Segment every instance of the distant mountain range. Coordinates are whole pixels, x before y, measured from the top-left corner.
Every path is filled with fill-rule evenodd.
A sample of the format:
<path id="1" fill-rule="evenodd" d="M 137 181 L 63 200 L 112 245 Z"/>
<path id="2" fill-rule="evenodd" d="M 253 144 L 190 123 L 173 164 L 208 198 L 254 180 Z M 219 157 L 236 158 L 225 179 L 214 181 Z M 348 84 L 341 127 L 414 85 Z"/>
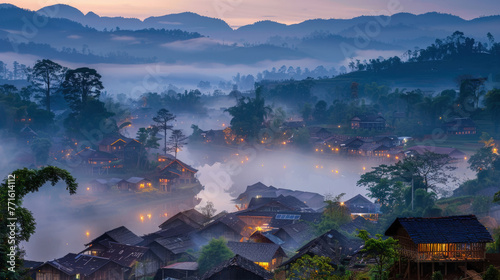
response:
<path id="1" fill-rule="evenodd" d="M 401 13 L 390 16 L 362 16 L 350 19 L 319 19 L 309 20 L 296 24 L 287 25 L 272 21 L 261 21 L 233 30 L 225 21 L 188 12 L 147 18 L 143 21 L 135 18 L 113 17 L 102 17 L 92 12 L 85 14 L 72 6 L 60 4 L 45 7 L 37 11 L 26 10 L 10 4 L 0 4 L 0 39 L 11 41 L 13 51 L 21 43 L 42 44 L 49 45 L 43 48 L 34 46 L 22 48 L 22 52 L 43 56 L 40 49 L 52 48 L 49 53 L 54 56 L 58 52 L 93 56 L 93 60 L 105 62 L 116 61 L 127 63 L 146 61 L 158 61 L 174 63 L 211 62 L 227 64 L 245 64 L 263 61 L 314 59 L 328 63 L 338 63 L 357 56 L 363 51 L 375 51 L 399 54 L 416 47 L 424 48 L 438 38 L 444 38 L 458 30 L 483 42 L 487 42 L 486 35 L 490 31 L 496 38 L 500 38 L 500 15 L 466 20 L 453 15 L 436 13 L 417 14 Z M 8 46 L 0 46 L 0 51 L 5 51 Z"/>
<path id="2" fill-rule="evenodd" d="M 320 31 L 350 37 L 358 36 L 358 30 L 364 31 L 368 27 L 373 31 L 380 27 L 381 32 L 376 39 L 388 43 L 396 43 L 419 37 L 426 37 L 439 38 L 450 34 L 457 30 L 461 31 L 471 36 L 484 37 L 488 31 L 500 38 L 500 30 L 494 27 L 500 26 L 500 16 L 483 17 L 470 20 L 465 20 L 457 16 L 433 12 L 417 15 L 406 13 L 400 13 L 389 16 L 362 16 L 349 19 L 314 19 L 295 24 L 287 25 L 272 21 L 262 21 L 240 27 L 234 31 L 224 20 L 207 17 L 188 12 L 147 18 L 143 21 L 135 18 L 113 17 L 101 17 L 91 11 L 85 15 L 76 8 L 62 4 L 45 7 L 37 11 L 50 17 L 65 18 L 99 30 L 120 28 L 121 29 L 135 30 L 149 28 L 179 29 L 190 32 L 195 32 L 220 39 L 232 40 L 237 42 L 264 43 L 271 36 L 294 37 L 302 37 Z"/>

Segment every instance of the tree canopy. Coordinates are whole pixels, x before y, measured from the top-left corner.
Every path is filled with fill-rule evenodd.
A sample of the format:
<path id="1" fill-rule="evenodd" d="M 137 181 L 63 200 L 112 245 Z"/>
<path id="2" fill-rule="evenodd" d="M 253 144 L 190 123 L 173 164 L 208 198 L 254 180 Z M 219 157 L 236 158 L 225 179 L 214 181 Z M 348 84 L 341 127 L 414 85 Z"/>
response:
<path id="1" fill-rule="evenodd" d="M 57 90 L 61 84 L 63 80 L 65 73 L 67 70 L 66 68 L 57 63 L 47 59 L 37 60 L 33 68 L 28 70 L 30 72 L 29 79 L 36 86 L 43 89 L 45 93 L 45 97 L 44 102 L 46 106 L 46 110 L 50 112 L 51 110 L 51 98 L 52 90 Z"/>
<path id="2" fill-rule="evenodd" d="M 229 108 L 226 111 L 232 116 L 231 123 L 231 129 L 239 138 L 257 139 L 260 130 L 263 126 L 264 121 L 269 113 L 272 111 L 270 107 L 265 106 L 265 101 L 261 93 L 261 88 L 256 88 L 256 98 L 246 98 L 242 97 L 237 101 L 237 105 Z"/>
<path id="3" fill-rule="evenodd" d="M 199 271 L 202 274 L 206 272 L 212 268 L 226 260 L 230 259 L 234 255 L 231 250 L 227 247 L 225 239 L 222 236 L 218 239 L 213 239 L 206 245 L 201 248 L 200 255 L 198 259 Z"/>
<path id="4" fill-rule="evenodd" d="M 36 192 L 44 185 L 49 182 L 54 185 L 60 181 L 64 181 L 70 194 L 75 194 L 78 186 L 75 180 L 68 171 L 53 166 L 49 166 L 41 169 L 27 169 L 27 168 L 15 170 L 0 186 L 0 204 L 5 207 L 0 208 L 0 233 L 2 237 L 2 242 L 0 245 L 0 278 L 5 279 L 19 279 L 19 268 L 22 264 L 22 252 L 18 247 L 21 241 L 28 241 L 36 229 L 33 214 L 26 208 L 22 207 L 22 198 L 29 193 Z M 11 250 L 11 246 L 16 246 L 16 267 L 15 271 L 9 271 L 7 266 L 9 259 L 7 252 Z M 10 222 L 7 218 L 16 218 L 15 227 L 8 227 Z M 14 242 L 9 242 L 8 236 L 12 230 L 15 234 Z"/>

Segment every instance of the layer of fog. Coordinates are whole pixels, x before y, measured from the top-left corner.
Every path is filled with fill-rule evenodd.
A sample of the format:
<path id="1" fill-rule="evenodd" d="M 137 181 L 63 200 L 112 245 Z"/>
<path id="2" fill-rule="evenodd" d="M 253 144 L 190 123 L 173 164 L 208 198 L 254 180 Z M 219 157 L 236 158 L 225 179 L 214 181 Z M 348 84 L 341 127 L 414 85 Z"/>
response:
<path id="1" fill-rule="evenodd" d="M 260 61 L 247 65 L 229 65 L 213 63 L 199 63 L 189 64 L 178 62 L 174 64 L 160 63 L 138 64 L 95 64 L 75 63 L 57 60 L 55 61 L 69 68 L 87 67 L 94 68 L 102 75 L 102 81 L 106 91 L 113 94 L 124 93 L 131 97 L 136 97 L 145 92 L 162 92 L 167 90 L 170 84 L 184 90 L 194 89 L 200 81 L 209 81 L 213 88 L 203 93 L 209 93 L 213 91 L 220 81 L 230 81 L 238 73 L 245 75 L 254 75 L 265 70 L 269 70 L 274 67 L 278 69 L 283 65 L 297 67 L 313 69 L 321 65 L 327 68 L 334 67 L 338 69 L 342 66 L 346 67 L 352 59 L 367 60 L 381 56 L 386 58 L 396 55 L 401 55 L 401 52 L 393 51 L 363 50 L 356 50 L 357 55 L 352 58 L 346 58 L 336 63 L 327 63 L 323 61 L 314 59 L 285 60 L 275 61 Z M 28 66 L 33 66 L 37 59 L 44 59 L 36 56 L 16 53 L 0 53 L 0 60 L 10 65 L 15 61 Z"/>

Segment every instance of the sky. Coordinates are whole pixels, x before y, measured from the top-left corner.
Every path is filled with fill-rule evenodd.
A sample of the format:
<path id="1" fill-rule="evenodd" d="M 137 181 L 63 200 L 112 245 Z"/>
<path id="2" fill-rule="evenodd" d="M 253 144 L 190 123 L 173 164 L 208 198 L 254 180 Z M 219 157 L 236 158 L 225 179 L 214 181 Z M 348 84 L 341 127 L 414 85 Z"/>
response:
<path id="1" fill-rule="evenodd" d="M 308 19 L 321 18 L 350 18 L 363 15 L 376 15 L 380 14 L 389 15 L 399 12 L 407 12 L 419 14 L 434 11 L 457 15 L 465 19 L 470 19 L 483 16 L 500 15 L 500 0 L 479 0 L 475 1 L 467 0 L 310 0 L 306 1 L 300 0 L 176 0 L 84 0 L 16 0 L 6 2 L 14 5 L 32 10 L 37 10 L 45 6 L 56 4 L 67 4 L 77 8 L 85 14 L 90 11 L 102 16 L 115 16 L 134 17 L 142 19 L 152 16 L 157 16 L 188 11 L 211 17 L 221 18 L 233 27 L 249 24 L 261 20 L 271 20 L 288 24 L 301 22 Z"/>

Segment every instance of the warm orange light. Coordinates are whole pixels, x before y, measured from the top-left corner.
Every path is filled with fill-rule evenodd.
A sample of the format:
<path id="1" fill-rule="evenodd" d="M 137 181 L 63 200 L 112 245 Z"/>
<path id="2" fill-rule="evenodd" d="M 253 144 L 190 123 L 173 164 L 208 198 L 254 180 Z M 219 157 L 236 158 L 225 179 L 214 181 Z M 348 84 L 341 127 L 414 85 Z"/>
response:
<path id="1" fill-rule="evenodd" d="M 90 234 L 89 231 L 86 231 L 86 235 L 88 238 Z"/>
<path id="2" fill-rule="evenodd" d="M 222 126 L 223 127 L 227 126 L 223 123 Z"/>
<path id="3" fill-rule="evenodd" d="M 144 216 L 140 215 L 140 219 L 142 223 L 144 220 Z"/>
<path id="4" fill-rule="evenodd" d="M 390 155 L 388 153 L 387 157 L 390 158 Z"/>
<path id="5" fill-rule="evenodd" d="M 91 190 L 89 189 L 91 188 L 87 187 L 87 191 Z"/>
<path id="6" fill-rule="evenodd" d="M 151 216 L 151 214 L 147 214 L 148 219 L 151 219 L 152 214 Z"/>
<path id="7" fill-rule="evenodd" d="M 164 213 L 164 216 L 167 217 L 168 215 L 168 213 Z"/>
<path id="8" fill-rule="evenodd" d="M 363 170 L 366 170 L 366 167 L 363 167 Z"/>
<path id="9" fill-rule="evenodd" d="M 338 170 L 334 170 L 336 171 L 334 172 L 338 174 L 340 172 Z"/>
<path id="10" fill-rule="evenodd" d="M 397 156 L 394 158 L 397 160 L 400 158 Z"/>
<path id="11" fill-rule="evenodd" d="M 464 157 L 464 160 L 467 160 L 467 157 Z"/>
<path id="12" fill-rule="evenodd" d="M 144 186 L 144 183 L 141 183 L 140 186 L 140 188 L 144 188 L 145 184 Z"/>
<path id="13" fill-rule="evenodd" d="M 344 206 L 344 202 L 340 202 L 340 205 L 343 206 Z"/>
<path id="14" fill-rule="evenodd" d="M 493 151 L 495 153 L 497 153 L 498 149 L 497 151 L 497 148 L 494 148 Z"/>

